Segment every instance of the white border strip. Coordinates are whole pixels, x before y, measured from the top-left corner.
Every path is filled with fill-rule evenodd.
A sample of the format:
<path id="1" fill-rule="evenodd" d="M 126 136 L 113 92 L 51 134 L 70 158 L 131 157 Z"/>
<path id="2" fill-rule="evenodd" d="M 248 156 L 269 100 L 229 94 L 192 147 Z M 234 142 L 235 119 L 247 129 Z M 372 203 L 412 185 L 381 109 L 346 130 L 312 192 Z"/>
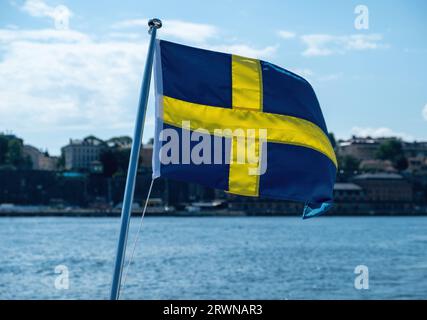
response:
<path id="1" fill-rule="evenodd" d="M 163 129 L 163 80 L 162 73 L 161 52 L 160 39 L 157 38 L 155 48 L 154 74 L 155 90 L 155 131 L 153 151 L 152 164 L 153 169 L 152 178 L 154 179 L 160 177 L 161 173 L 160 172 L 160 154 L 159 154 L 161 145 L 159 139 L 160 133 Z"/>

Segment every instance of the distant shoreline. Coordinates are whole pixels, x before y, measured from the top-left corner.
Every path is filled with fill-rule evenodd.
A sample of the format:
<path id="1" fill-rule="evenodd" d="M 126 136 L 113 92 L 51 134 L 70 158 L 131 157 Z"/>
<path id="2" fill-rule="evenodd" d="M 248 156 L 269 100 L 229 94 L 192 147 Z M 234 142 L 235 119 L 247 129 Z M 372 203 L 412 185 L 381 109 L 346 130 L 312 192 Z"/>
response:
<path id="1" fill-rule="evenodd" d="M 297 217 L 302 216 L 302 213 L 264 214 L 249 214 L 239 211 L 202 211 L 196 212 L 177 211 L 173 212 L 164 213 L 156 212 L 147 212 L 145 216 L 154 217 Z M 0 218 L 13 217 L 89 217 L 97 217 L 101 218 L 118 217 L 121 215 L 120 211 L 102 211 L 82 210 L 80 211 L 58 211 L 36 212 L 0 212 Z M 418 217 L 427 216 L 427 212 L 397 213 L 358 213 L 350 214 L 348 213 L 340 214 L 333 212 L 325 215 L 325 216 L 334 217 Z M 133 217 L 141 216 L 141 211 L 131 213 Z"/>

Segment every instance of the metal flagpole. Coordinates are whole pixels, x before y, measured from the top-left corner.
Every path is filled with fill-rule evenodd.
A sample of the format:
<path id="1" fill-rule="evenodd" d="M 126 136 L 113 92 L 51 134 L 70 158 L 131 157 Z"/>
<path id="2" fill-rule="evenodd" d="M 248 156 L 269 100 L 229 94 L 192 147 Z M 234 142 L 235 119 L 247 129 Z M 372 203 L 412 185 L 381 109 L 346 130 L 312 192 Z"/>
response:
<path id="1" fill-rule="evenodd" d="M 117 300 L 119 297 L 122 273 L 125 255 L 129 224 L 133 200 L 138 163 L 147 105 L 150 85 L 154 52 L 156 35 L 157 29 L 161 28 L 162 24 L 161 20 L 157 19 L 152 19 L 148 21 L 149 31 L 151 35 L 143 77 L 138 110 L 135 126 L 134 137 L 132 144 L 125 190 L 121 214 L 121 225 L 115 264 L 110 297 L 111 300 Z"/>

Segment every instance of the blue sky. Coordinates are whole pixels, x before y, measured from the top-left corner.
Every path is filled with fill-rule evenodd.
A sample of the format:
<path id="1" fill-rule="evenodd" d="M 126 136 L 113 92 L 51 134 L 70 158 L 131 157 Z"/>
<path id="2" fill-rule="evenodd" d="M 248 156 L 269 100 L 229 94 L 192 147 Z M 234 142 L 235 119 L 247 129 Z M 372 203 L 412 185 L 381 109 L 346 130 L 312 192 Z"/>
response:
<path id="1" fill-rule="evenodd" d="M 2 0 L 0 4 L 0 131 L 15 133 L 27 142 L 57 155 L 70 138 L 80 138 L 92 133 L 102 138 L 132 133 L 147 45 L 146 18 L 159 17 L 165 22 L 158 37 L 181 43 L 259 58 L 278 64 L 303 76 L 311 82 L 318 96 L 329 129 L 340 138 L 348 138 L 353 134 L 379 136 L 396 135 L 408 140 L 427 140 L 427 1 L 414 1 L 246 1 L 216 0 L 213 5 L 203 1 L 158 1 Z M 365 5 L 369 13 L 369 29 L 355 29 L 356 5 Z M 144 141 L 153 135 L 153 99 L 150 100 Z"/>

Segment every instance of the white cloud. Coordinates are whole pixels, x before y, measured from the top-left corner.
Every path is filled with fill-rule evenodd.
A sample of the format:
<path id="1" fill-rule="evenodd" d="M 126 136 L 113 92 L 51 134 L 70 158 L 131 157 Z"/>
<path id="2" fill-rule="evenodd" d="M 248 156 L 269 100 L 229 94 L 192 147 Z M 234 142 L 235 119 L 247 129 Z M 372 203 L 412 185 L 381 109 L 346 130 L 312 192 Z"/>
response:
<path id="1" fill-rule="evenodd" d="M 296 37 L 296 34 L 293 32 L 284 30 L 280 30 L 279 32 L 278 30 L 278 34 L 281 38 L 286 39 L 291 39 Z"/>
<path id="2" fill-rule="evenodd" d="M 123 128 L 131 125 L 147 48 L 147 42 L 137 42 L 110 40 L 98 41 L 85 34 L 76 31 L 54 30 L 0 30 L 0 36 L 4 41 L 0 42 L 1 55 L 0 59 L 0 127 L 13 129 L 20 132 L 29 131 L 57 130 L 83 128 L 87 130 L 98 128 Z"/>
<path id="3" fill-rule="evenodd" d="M 367 34 L 369 35 L 355 34 L 357 35 L 353 35 L 342 38 L 341 40 L 345 45 L 345 50 L 362 50 L 377 49 L 385 46 L 384 45 L 384 44 L 379 43 L 383 40 L 383 38 L 381 34 Z"/>
<path id="4" fill-rule="evenodd" d="M 116 32 L 115 32 L 112 32 L 108 34 L 108 37 L 117 39 L 128 40 L 134 40 L 139 39 L 141 38 L 141 34 L 135 33 Z"/>
<path id="5" fill-rule="evenodd" d="M 197 43 L 201 43 L 218 36 L 219 31 L 217 27 L 207 24 L 196 23 L 183 21 L 179 20 L 165 20 L 161 29 L 162 37 L 171 37 L 183 40 Z M 121 29 L 139 27 L 147 27 L 148 19 L 132 19 L 130 20 L 126 20 L 116 23 L 112 27 L 115 29 Z"/>
<path id="6" fill-rule="evenodd" d="M 303 52 L 303 55 L 310 56 L 328 55 L 332 54 L 332 50 L 329 49 L 325 47 L 328 42 L 330 42 L 333 37 L 329 35 L 324 35 L 318 34 L 316 35 L 305 35 L 301 37 L 302 41 L 307 45 L 307 49 Z"/>
<path id="7" fill-rule="evenodd" d="M 248 57 L 257 58 L 268 58 L 273 56 L 277 51 L 278 47 L 277 45 L 273 46 L 269 46 L 262 48 L 256 48 L 243 44 L 237 44 L 233 45 L 219 45 L 207 46 L 206 49 L 228 53 L 231 53 Z"/>
<path id="8" fill-rule="evenodd" d="M 69 30 L 47 29 L 29 30 L 7 29 L 0 29 L 0 44 L 3 43 L 8 44 L 19 41 L 51 41 L 76 42 L 87 41 L 90 39 L 87 35 L 80 32 Z"/>
<path id="9" fill-rule="evenodd" d="M 320 76 L 319 76 L 317 80 L 320 82 L 325 82 L 338 80 L 342 78 L 343 77 L 343 73 L 337 72 L 339 73 L 333 73 Z"/>
<path id="10" fill-rule="evenodd" d="M 383 38 L 381 34 L 358 34 L 342 36 L 337 36 L 326 34 L 310 34 L 301 36 L 301 40 L 308 47 L 304 50 L 303 55 L 308 56 L 326 56 L 336 54 L 343 54 L 350 51 L 354 51 L 373 50 L 388 47 L 382 42 Z"/>
<path id="11" fill-rule="evenodd" d="M 135 33 L 120 32 L 106 35 L 96 38 L 88 34 L 72 30 L 41 29 L 37 30 L 7 29 L 0 29 L 0 129 L 5 130 L 12 129 L 27 139 L 34 134 L 57 133 L 74 130 L 77 135 L 115 130 L 127 132 L 133 125 L 141 78 L 145 60 L 148 41 L 148 36 L 133 41 Z M 271 56 L 276 51 L 276 47 L 256 48 L 245 45 L 207 47 L 209 49 L 227 51 L 244 55 L 259 57 Z M 150 122 L 149 113 L 147 121 Z"/>
<path id="12" fill-rule="evenodd" d="M 48 17 L 52 19 L 56 27 L 62 26 L 62 28 L 67 29 L 68 27 L 68 22 L 70 18 L 73 14 L 71 10 L 67 7 L 63 5 L 59 5 L 55 7 L 47 5 L 43 0 L 26 0 L 20 9 L 32 16 L 37 17 Z"/>
<path id="13" fill-rule="evenodd" d="M 297 68 L 289 67 L 288 69 L 293 72 L 303 77 L 307 80 L 312 83 L 319 83 L 333 81 L 341 79 L 343 77 L 343 73 L 336 73 L 326 74 L 322 75 L 317 73 L 311 69 L 307 68 Z"/>
<path id="14" fill-rule="evenodd" d="M 238 43 L 238 39 L 233 39 L 234 44 L 230 45 L 222 44 L 212 45 L 210 40 L 220 39 L 220 31 L 216 26 L 205 24 L 176 20 L 163 20 L 163 25 L 159 32 L 159 37 L 163 39 L 173 38 L 196 44 L 206 49 L 236 54 L 250 57 L 261 58 L 267 58 L 273 56 L 277 51 L 279 45 L 267 46 L 263 48 L 258 48 L 245 44 Z M 148 19 L 128 19 L 116 23 L 112 25 L 113 29 L 122 31 L 127 29 L 140 28 L 147 28 Z M 115 32 L 117 33 L 111 33 L 116 37 L 126 37 L 124 32 Z"/>
<path id="15" fill-rule="evenodd" d="M 427 104 L 426 104 L 423 109 L 422 112 L 422 114 L 425 120 L 427 121 Z"/>
<path id="16" fill-rule="evenodd" d="M 112 27 L 114 29 L 121 29 L 137 27 L 148 27 L 148 19 L 127 19 L 129 20 L 124 20 L 113 24 Z"/>
<path id="17" fill-rule="evenodd" d="M 224 44 L 212 45 L 206 41 L 208 41 L 219 37 L 220 31 L 217 27 L 212 25 L 189 22 L 178 20 L 163 20 L 163 25 L 159 32 L 159 37 L 163 39 L 173 38 L 194 43 L 206 49 L 236 54 L 250 57 L 261 58 L 265 58 L 273 56 L 277 51 L 279 45 L 267 46 L 263 48 L 257 48 L 244 44 L 238 44 L 226 45 Z M 135 27 L 142 28 L 140 27 L 147 28 L 148 19 L 129 19 L 112 24 L 112 29 L 120 30 L 131 29 Z M 109 34 L 116 38 L 130 38 L 136 37 L 136 33 L 114 32 Z M 238 42 L 238 39 L 233 39 L 233 42 Z"/>
<path id="18" fill-rule="evenodd" d="M 296 74 L 297 74 L 303 77 L 310 77 L 314 76 L 314 71 L 308 68 L 289 68 L 289 70 Z"/>
<path id="19" fill-rule="evenodd" d="M 58 136 L 73 129 L 77 136 L 88 133 L 94 134 L 115 130 L 127 132 L 133 125 L 139 90 L 149 37 L 129 29 L 122 25 L 110 32 L 98 37 L 71 29 L 21 29 L 17 27 L 0 29 L 0 129 L 7 130 L 12 129 L 27 139 L 35 134 L 40 135 L 50 134 Z M 277 46 L 256 48 L 243 44 L 213 46 L 205 42 L 218 36 L 219 30 L 213 26 L 173 20 L 165 23 L 162 34 L 192 42 L 198 42 L 209 49 L 225 51 L 255 57 L 268 57 L 276 52 Z M 35 17 L 52 17 L 50 12 L 51 8 L 41 1 L 27 1 L 21 9 Z M 146 26 L 146 21 L 128 21 L 129 27 L 139 24 Z M 151 119 L 149 113 L 147 119 L 148 125 Z"/>
<path id="20" fill-rule="evenodd" d="M 371 128 L 373 127 L 356 127 L 358 126 L 351 128 L 351 134 L 354 135 L 364 137 L 398 137 L 408 141 L 412 141 L 415 140 L 413 136 L 409 134 L 402 132 L 397 132 L 392 130 L 392 129 L 385 127 Z"/>
<path id="21" fill-rule="evenodd" d="M 171 36 L 185 40 L 197 42 L 203 42 L 217 35 L 218 31 L 216 27 L 211 25 L 194 23 L 187 22 L 175 20 L 167 21 L 166 20 L 165 29 L 161 32 L 167 36 Z"/>

